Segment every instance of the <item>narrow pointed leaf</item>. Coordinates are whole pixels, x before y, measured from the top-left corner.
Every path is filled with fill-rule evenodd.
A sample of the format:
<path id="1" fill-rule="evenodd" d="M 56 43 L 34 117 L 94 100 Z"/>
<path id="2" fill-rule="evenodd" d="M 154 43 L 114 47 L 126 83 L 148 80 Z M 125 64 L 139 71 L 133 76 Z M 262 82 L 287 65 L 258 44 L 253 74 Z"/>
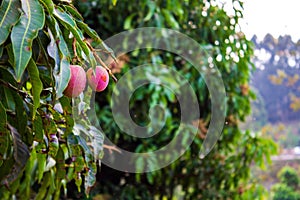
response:
<path id="1" fill-rule="evenodd" d="M 38 107 L 39 109 L 40 103 L 40 95 L 42 91 L 43 87 L 42 83 L 39 76 L 39 72 L 37 67 L 35 63 L 31 58 L 27 69 L 29 74 L 32 86 L 33 105 L 33 118 L 34 120 L 36 113 Z"/>
<path id="2" fill-rule="evenodd" d="M 0 8 L 0 45 L 4 43 L 9 35 L 11 27 L 16 24 L 19 18 L 20 14 L 20 13 L 18 9 L 20 9 L 20 4 L 19 0 L 3 0 L 2 4 Z"/>
<path id="3" fill-rule="evenodd" d="M 22 135 L 22 136 L 26 134 L 26 128 L 28 120 L 28 117 L 25 109 L 23 100 L 22 99 L 19 94 L 13 91 L 11 93 L 13 97 L 15 103 L 16 121 L 14 123 L 18 131 L 18 133 Z"/>
<path id="4" fill-rule="evenodd" d="M 54 14 L 66 28 L 70 30 L 70 31 L 76 39 L 77 41 L 80 45 L 85 55 L 87 56 L 91 66 L 94 68 L 96 65 L 96 61 L 92 53 L 87 45 L 84 41 L 85 39 L 82 33 L 78 28 L 75 22 L 72 17 L 65 12 L 60 11 L 62 10 L 56 9 L 55 10 Z"/>
<path id="5" fill-rule="evenodd" d="M 15 73 L 17 81 L 20 82 L 23 73 L 32 55 L 32 43 L 33 39 L 37 37 L 38 31 L 44 26 L 45 16 L 44 11 L 42 7 L 37 0 L 21 0 L 22 9 L 25 13 L 20 17 L 20 21 L 13 27 L 11 34 L 11 39 L 13 48 L 13 52 L 15 56 L 14 61 Z"/>
<path id="6" fill-rule="evenodd" d="M 54 4 L 52 0 L 42 0 L 40 1 L 48 11 L 51 15 L 52 14 L 54 10 Z"/>
<path id="7" fill-rule="evenodd" d="M 0 59 L 2 57 L 3 53 L 3 48 L 4 50 L 3 46 L 0 46 Z"/>
<path id="8" fill-rule="evenodd" d="M 59 148 L 59 149 L 56 156 L 56 166 L 57 170 L 56 179 L 57 181 L 61 181 L 64 177 L 65 179 L 66 174 L 65 165 L 65 160 L 64 153 L 62 149 L 63 148 Z"/>
<path id="9" fill-rule="evenodd" d="M 44 135 L 43 128 L 43 124 L 42 119 L 40 115 L 36 115 L 36 117 L 33 122 L 34 139 L 37 142 L 42 143 L 43 141 Z"/>
<path id="10" fill-rule="evenodd" d="M 0 136 L 0 160 L 2 160 L 6 153 L 8 148 L 9 142 L 9 137 L 7 129 L 7 117 L 5 108 L 1 102 L 0 103 Z"/>
<path id="11" fill-rule="evenodd" d="M 117 0 L 112 0 L 113 7 L 114 6 L 117 4 Z"/>
<path id="12" fill-rule="evenodd" d="M 93 39 L 93 41 L 97 43 L 97 44 L 102 42 L 102 41 L 96 31 L 90 28 L 87 24 L 82 21 L 78 20 L 76 20 L 76 22 L 79 28 L 80 28 L 89 36 Z"/>
<path id="13" fill-rule="evenodd" d="M 8 128 L 10 129 L 13 141 L 13 150 L 14 160 L 15 162 L 11 168 L 10 172 L 9 172 L 1 182 L 2 184 L 6 183 L 10 183 L 17 179 L 20 173 L 24 168 L 26 164 L 29 157 L 29 150 L 28 148 L 21 139 L 20 135 L 16 129 L 12 126 L 9 124 L 8 123 Z"/>
<path id="14" fill-rule="evenodd" d="M 49 46 L 48 44 L 47 50 L 50 56 L 54 59 L 55 63 L 55 66 L 53 71 L 53 75 L 55 78 L 56 94 L 57 98 L 59 98 L 63 96 L 63 92 L 67 86 L 70 79 L 70 64 L 68 60 L 68 56 L 69 54 L 67 46 L 65 42 L 58 24 L 56 20 L 53 17 L 52 21 L 55 23 L 53 27 L 51 27 L 51 30 L 48 30 L 49 35 L 51 40 Z M 58 41 L 60 42 L 55 42 Z"/>
<path id="15" fill-rule="evenodd" d="M 104 137 L 102 133 L 95 127 L 93 126 L 88 127 L 90 128 L 89 132 L 92 137 L 91 139 L 92 141 L 92 145 L 94 152 L 94 159 L 95 161 L 99 160 L 100 162 L 100 157 L 101 153 L 103 150 L 103 145 Z"/>
<path id="16" fill-rule="evenodd" d="M 63 5 L 63 6 L 66 10 L 68 12 L 73 16 L 77 18 L 78 19 L 83 20 L 83 18 L 76 8 L 70 4 L 68 5 Z"/>

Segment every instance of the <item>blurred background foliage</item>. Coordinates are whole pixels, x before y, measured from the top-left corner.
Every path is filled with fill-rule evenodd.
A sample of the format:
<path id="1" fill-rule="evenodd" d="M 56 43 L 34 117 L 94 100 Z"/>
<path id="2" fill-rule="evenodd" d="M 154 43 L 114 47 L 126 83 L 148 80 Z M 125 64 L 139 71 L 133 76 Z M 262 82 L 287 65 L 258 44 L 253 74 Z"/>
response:
<path id="1" fill-rule="evenodd" d="M 123 31 L 141 27 L 165 27 L 180 31 L 197 41 L 202 48 L 207 50 L 207 55 L 203 57 L 204 67 L 210 67 L 207 61 L 211 59 L 221 72 L 227 95 L 226 123 L 222 134 L 213 150 L 203 159 L 199 158 L 200 149 L 209 123 L 211 111 L 210 106 L 210 96 L 204 83 L 203 77 L 188 63 L 176 55 L 152 49 L 136 51 L 118 57 L 118 64 L 112 62 L 111 67 L 117 77 L 121 77 L 124 73 L 133 67 L 146 63 L 159 64 L 163 63 L 179 72 L 189 81 L 197 95 L 201 114 L 200 118 L 194 118 L 194 126 L 201 130 L 190 147 L 181 158 L 167 167 L 150 173 L 140 174 L 133 174 L 117 171 L 104 165 L 101 166 L 101 172 L 97 174 L 97 182 L 91 193 L 94 198 L 121 199 L 264 199 L 268 193 L 251 176 L 250 166 L 254 163 L 263 168 L 266 162 L 271 163 L 270 155 L 277 153 L 277 147 L 272 140 L 264 138 L 260 133 L 240 129 L 239 124 L 251 112 L 250 101 L 255 98 L 255 93 L 249 88 L 250 75 L 255 68 L 251 61 L 254 46 L 251 41 L 247 40 L 241 31 L 238 22 L 243 15 L 243 2 L 235 0 L 232 1 L 232 10 L 226 10 L 215 1 L 143 0 L 134 2 L 125 0 L 114 2 L 103 0 L 88 0 L 74 2 L 88 24 L 96 30 L 103 40 Z M 108 90 L 96 96 L 97 104 L 96 109 L 98 118 L 107 137 L 119 147 L 136 152 L 143 152 L 150 151 L 164 145 L 176 133 L 179 122 L 179 106 L 170 92 L 159 85 L 150 84 L 136 91 L 131 99 L 130 112 L 133 119 L 137 124 L 147 124 L 149 107 L 158 102 L 166 107 L 169 114 L 168 119 L 162 131 L 154 137 L 142 140 L 129 136 L 121 131 L 115 123 L 110 109 L 111 91 L 115 85 L 111 84 Z M 135 163 L 137 166 L 155 164 L 156 160 L 150 159 L 143 163 Z M 74 192 L 69 194 L 74 198 L 83 198 L 82 194 Z M 186 135 L 191 131 L 185 128 Z M 146 68 L 150 74 L 154 72 Z M 111 156 L 107 152 L 104 156 Z"/>
<path id="2" fill-rule="evenodd" d="M 300 199 L 299 186 L 299 177 L 297 172 L 294 168 L 287 166 L 285 166 L 279 171 L 278 176 L 280 182 L 276 184 L 272 187 L 272 198 L 275 200 L 298 200 Z"/>

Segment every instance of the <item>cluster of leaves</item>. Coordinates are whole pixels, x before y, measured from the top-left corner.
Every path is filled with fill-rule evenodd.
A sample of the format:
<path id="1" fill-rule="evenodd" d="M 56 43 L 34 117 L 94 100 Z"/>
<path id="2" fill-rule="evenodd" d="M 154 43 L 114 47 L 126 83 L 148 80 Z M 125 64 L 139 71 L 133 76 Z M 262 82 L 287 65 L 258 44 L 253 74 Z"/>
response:
<path id="1" fill-rule="evenodd" d="M 68 84 L 70 77 L 70 64 L 79 64 L 85 69 L 95 67 L 99 58 L 90 43 L 85 40 L 90 37 L 97 45 L 103 43 L 97 33 L 88 26 L 74 6 L 69 1 L 35 0 L 2 0 L 0 10 L 0 139 L 0 199 L 10 199 L 14 197 L 25 199 L 33 198 L 40 199 L 59 199 L 61 191 L 66 190 L 66 183 L 74 179 L 79 191 L 83 183 L 86 193 L 94 185 L 97 168 L 97 162 L 100 158 L 102 149 L 103 137 L 101 132 L 91 125 L 86 116 L 92 91 L 89 89 L 77 99 L 70 99 L 64 96 L 63 92 Z M 72 111 L 76 111 L 75 115 Z"/>
<path id="2" fill-rule="evenodd" d="M 226 89 L 227 95 L 226 125 L 222 135 L 212 152 L 203 159 L 199 159 L 199 154 L 206 130 L 209 124 L 211 113 L 210 95 L 205 84 L 203 77 L 187 62 L 177 55 L 152 49 L 135 51 L 127 55 L 131 59 L 123 68 L 121 75 L 133 66 L 149 63 L 156 65 L 162 63 L 174 69 L 189 81 L 197 95 L 201 113 L 200 118 L 194 118 L 195 125 L 199 127 L 201 131 L 192 144 L 182 157 L 166 168 L 154 172 L 143 174 L 130 174 L 116 171 L 108 167 L 103 166 L 99 179 L 100 187 L 95 189 L 95 192 L 112 194 L 116 197 L 125 197 L 129 199 L 142 199 L 165 198 L 172 199 L 176 194 L 176 188 L 181 187 L 183 199 L 216 199 L 237 198 L 254 199 L 263 194 L 262 187 L 258 187 L 255 183 L 249 183 L 250 165 L 254 162 L 263 167 L 266 160 L 270 163 L 270 156 L 276 152 L 276 145 L 270 140 L 262 138 L 259 134 L 240 130 L 238 122 L 243 120 L 250 112 L 250 102 L 255 96 L 248 86 L 252 64 L 250 60 L 253 53 L 253 46 L 239 30 L 238 20 L 242 15 L 242 9 L 243 5 L 241 1 L 233 1 L 233 8 L 231 14 L 227 13 L 222 6 L 217 5 L 217 1 L 185 1 L 173 0 L 153 1 L 143 0 L 133 4 L 128 1 L 118 1 L 114 8 L 107 0 L 100 0 L 96 1 L 76 1 L 76 5 L 80 9 L 88 23 L 98 31 L 103 39 L 122 31 L 134 28 L 148 26 L 172 28 L 186 34 L 198 42 L 202 48 L 207 50 L 207 54 L 203 56 L 203 67 L 209 68 L 210 66 L 207 60 L 212 60 L 215 65 L 221 72 Z M 178 130 L 178 125 L 180 121 L 180 108 L 177 101 L 170 95 L 170 91 L 165 89 L 161 86 L 149 84 L 149 85 L 137 90 L 131 99 L 130 112 L 135 122 L 141 125 L 148 124 L 148 108 L 158 102 L 162 104 L 168 114 L 165 126 L 161 132 L 154 137 L 143 139 L 139 139 L 131 137 L 122 132 L 114 122 L 109 105 L 111 88 L 107 92 L 107 98 L 98 98 L 98 117 L 102 119 L 103 130 L 114 143 L 122 148 L 136 152 L 146 152 L 156 150 L 165 144 L 179 131 L 190 134 L 192 127 L 186 126 L 184 130 Z M 138 168 L 157 163 L 158 160 L 152 159 L 135 163 Z M 145 68 L 145 73 L 152 74 L 163 73 L 163 68 L 155 69 Z M 138 43 L 144 39 L 142 34 L 135 38 L 130 38 Z M 260 192 L 255 192 L 256 188 Z"/>
<path id="3" fill-rule="evenodd" d="M 298 174 L 295 169 L 287 166 L 285 167 L 283 167 L 278 174 L 278 177 L 280 181 L 281 182 L 276 184 L 272 187 L 273 195 L 273 199 L 276 200 L 298 200 L 300 199 L 300 195 L 299 191 L 297 191 L 299 187 L 299 179 Z"/>

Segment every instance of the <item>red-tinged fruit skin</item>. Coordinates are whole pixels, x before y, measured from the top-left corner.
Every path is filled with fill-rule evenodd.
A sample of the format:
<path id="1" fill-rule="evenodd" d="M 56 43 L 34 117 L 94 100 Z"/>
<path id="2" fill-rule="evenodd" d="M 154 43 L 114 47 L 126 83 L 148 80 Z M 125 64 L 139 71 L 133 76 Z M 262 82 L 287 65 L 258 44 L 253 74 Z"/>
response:
<path id="1" fill-rule="evenodd" d="M 109 75 L 106 69 L 101 66 L 96 66 L 95 71 L 91 68 L 87 71 L 87 78 L 89 86 L 91 87 L 93 91 L 100 92 L 104 90 L 107 86 L 109 82 Z"/>
<path id="2" fill-rule="evenodd" d="M 86 85 L 87 80 L 86 79 L 86 74 L 84 70 L 81 66 L 77 65 L 70 65 L 70 70 L 71 76 L 67 87 L 64 91 L 64 95 L 70 97 L 76 97 L 80 95 L 84 90 Z"/>

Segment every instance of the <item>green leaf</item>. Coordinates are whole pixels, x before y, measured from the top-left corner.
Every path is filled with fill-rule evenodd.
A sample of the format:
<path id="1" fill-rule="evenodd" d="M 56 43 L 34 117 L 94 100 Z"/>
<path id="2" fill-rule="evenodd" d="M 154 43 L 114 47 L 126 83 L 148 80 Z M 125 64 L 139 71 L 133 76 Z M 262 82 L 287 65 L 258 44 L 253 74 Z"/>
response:
<path id="1" fill-rule="evenodd" d="M 46 199 L 44 198 L 48 190 L 47 189 L 51 182 L 51 172 L 46 172 L 44 176 L 43 175 L 43 179 L 41 187 L 39 189 L 38 193 L 35 198 L 36 199 Z"/>
<path id="2" fill-rule="evenodd" d="M 1 102 L 0 103 L 0 120 L 1 118 L 0 123 L 0 136 L 3 136 L 1 135 L 7 131 L 6 125 L 7 127 L 7 117 L 5 108 Z M 1 142 L 0 144 L 2 144 Z"/>
<path id="3" fill-rule="evenodd" d="M 62 186 L 62 179 L 64 179 L 66 175 L 65 162 L 64 152 L 63 152 L 62 148 L 59 148 L 58 152 L 56 156 L 56 186 L 55 199 L 59 199 L 61 184 Z"/>
<path id="4" fill-rule="evenodd" d="M 23 179 L 21 184 L 18 188 L 18 189 L 22 195 L 22 198 L 26 199 L 30 199 L 30 194 L 31 190 L 30 185 L 31 187 L 32 176 L 31 172 L 33 171 L 35 166 L 34 165 L 37 158 L 36 156 L 36 152 L 34 151 L 32 151 L 29 158 L 25 168 L 24 176 L 25 174 L 25 179 Z"/>
<path id="5" fill-rule="evenodd" d="M 67 46 L 65 42 L 58 24 L 54 17 L 51 21 L 55 23 L 54 28 L 54 30 L 52 26 L 51 32 L 49 29 L 48 31 L 50 38 L 50 43 L 47 48 L 49 55 L 53 58 L 55 62 L 55 66 L 53 72 L 53 76 L 55 77 L 56 93 L 56 97 L 59 98 L 63 96 L 63 92 L 67 86 L 70 79 L 71 74 L 70 73 L 70 64 L 68 60 L 69 54 Z M 58 47 L 56 41 L 57 41 L 58 41 Z"/>
<path id="6" fill-rule="evenodd" d="M 2 57 L 3 53 L 3 48 L 4 50 L 3 46 L 0 46 L 0 59 Z"/>
<path id="7" fill-rule="evenodd" d="M 89 134 L 93 137 L 91 138 L 92 142 L 92 146 L 94 151 L 94 159 L 96 162 L 98 159 L 100 163 L 100 157 L 101 153 L 103 150 L 103 145 L 104 137 L 102 133 L 95 127 L 93 126 L 89 126 L 90 130 L 89 129 Z"/>
<path id="8" fill-rule="evenodd" d="M 100 38 L 96 31 L 90 28 L 87 24 L 82 21 L 78 20 L 76 20 L 76 23 L 80 29 L 81 27 L 82 31 L 83 29 L 85 33 L 93 39 L 93 41 L 97 43 L 97 44 L 103 42 Z"/>
<path id="9" fill-rule="evenodd" d="M 114 6 L 117 4 L 117 0 L 112 0 L 113 7 Z"/>
<path id="10" fill-rule="evenodd" d="M 78 28 L 75 22 L 71 16 L 64 12 L 63 12 L 59 9 L 55 9 L 54 15 L 58 18 L 63 25 L 65 27 L 70 30 L 70 31 L 76 39 L 77 41 L 80 45 L 84 53 L 88 58 L 90 64 L 93 69 L 96 65 L 96 61 L 92 53 L 87 45 L 84 41 L 85 39 L 82 33 Z"/>
<path id="11" fill-rule="evenodd" d="M 12 111 L 15 110 L 15 101 L 14 101 L 12 93 L 12 92 L 14 92 L 9 89 L 5 87 L 1 89 L 3 89 L 3 94 L 2 98 L 3 100 L 2 102 L 3 104 L 7 109 Z"/>
<path id="12" fill-rule="evenodd" d="M 20 173 L 24 168 L 26 164 L 29 157 L 29 150 L 28 148 L 21 139 L 20 136 L 20 135 L 16 129 L 12 126 L 9 124 L 8 123 L 8 128 L 10 129 L 13 141 L 13 151 L 14 163 L 10 169 L 10 171 L 1 182 L 2 184 L 6 183 L 10 183 L 18 178 L 18 177 Z"/>
<path id="13" fill-rule="evenodd" d="M 26 132 L 26 128 L 28 120 L 26 119 L 28 119 L 24 105 L 24 103 L 22 99 L 19 94 L 13 91 L 11 91 L 11 93 L 13 96 L 13 97 L 15 104 L 16 120 L 15 124 L 18 131 L 22 136 L 24 136 Z M 11 121 L 10 123 L 12 123 Z"/>
<path id="14" fill-rule="evenodd" d="M 37 153 L 37 174 L 38 182 L 40 183 L 44 175 L 44 172 L 46 167 L 47 159 L 47 155 L 43 153 Z"/>
<path id="15" fill-rule="evenodd" d="M 131 22 L 133 18 L 136 14 L 137 13 L 134 13 L 130 15 L 125 19 L 124 25 L 124 29 L 127 30 L 131 28 Z"/>
<path id="16" fill-rule="evenodd" d="M 8 54 L 8 61 L 11 66 L 15 65 L 14 64 L 14 56 L 11 42 L 10 44 L 8 44 L 5 48 Z"/>
<path id="17" fill-rule="evenodd" d="M 40 115 L 36 115 L 36 117 L 33 122 L 34 139 L 34 140 L 38 142 L 43 142 L 44 135 L 43 132 L 43 126 L 42 117 L 41 119 Z"/>
<path id="18" fill-rule="evenodd" d="M 9 137 L 7 129 L 7 117 L 5 108 L 1 102 L 0 103 L 0 136 L 0 160 L 2 160 L 5 156 L 8 148 L 9 142 Z"/>
<path id="19" fill-rule="evenodd" d="M 40 2 L 45 6 L 43 7 L 47 8 L 48 12 L 51 14 L 53 14 L 54 8 L 54 4 L 52 0 L 40 0 Z"/>
<path id="20" fill-rule="evenodd" d="M 144 17 L 144 21 L 149 21 L 152 17 L 154 14 L 156 6 L 155 2 L 151 1 L 150 0 L 147 4 L 147 5 L 149 8 L 149 10 L 145 18 Z"/>
<path id="21" fill-rule="evenodd" d="M 56 133 L 57 135 L 57 126 L 54 120 L 53 119 L 52 115 L 48 114 L 43 118 L 43 122 L 44 130 L 47 136 L 49 142 L 48 145 L 48 155 L 53 156 L 51 157 L 55 158 L 59 147 L 59 144 L 58 139 Z"/>
<path id="22" fill-rule="evenodd" d="M 20 14 L 19 10 L 20 8 L 20 4 L 19 0 L 4 0 L 1 5 L 0 10 L 0 45 L 3 44 L 9 35 L 11 27 L 16 24 L 19 18 Z"/>
<path id="23" fill-rule="evenodd" d="M 42 7 L 37 0 L 21 0 L 22 9 L 25 13 L 20 17 L 20 21 L 13 27 L 11 34 L 11 39 L 13 48 L 13 52 L 15 57 L 14 61 L 15 73 L 17 81 L 20 82 L 21 78 L 26 67 L 32 55 L 32 43 L 33 39 L 37 36 L 38 32 L 44 25 L 45 18 L 44 11 Z"/>
<path id="24" fill-rule="evenodd" d="M 33 119 L 35 119 L 37 109 L 39 108 L 40 104 L 40 95 L 42 91 L 43 87 L 42 83 L 39 76 L 39 72 L 37 67 L 33 59 L 30 59 L 28 67 L 28 71 L 30 78 L 32 86 L 33 104 Z"/>
<path id="25" fill-rule="evenodd" d="M 28 148 L 21 139 L 20 135 L 17 130 L 12 126 L 9 123 L 8 125 L 9 129 L 10 129 L 13 140 L 14 156 L 15 161 L 22 167 L 24 167 L 29 157 L 29 150 Z"/>
<path id="26" fill-rule="evenodd" d="M 89 162 L 88 165 L 88 170 L 86 174 L 85 175 L 85 183 L 84 181 L 85 191 L 86 195 L 88 195 L 91 188 L 92 187 L 93 187 L 96 181 L 96 170 L 97 172 L 96 164 L 92 162 Z"/>
<path id="27" fill-rule="evenodd" d="M 74 17 L 78 18 L 79 20 L 83 20 L 83 18 L 79 12 L 78 11 L 73 5 L 69 4 L 70 5 L 63 5 L 63 6 L 66 10 L 68 12 Z"/>
<path id="28" fill-rule="evenodd" d="M 166 20 L 166 21 L 171 28 L 179 29 L 179 25 L 175 18 L 174 17 L 171 12 L 165 9 L 162 9 L 162 13 L 164 16 Z"/>
<path id="29" fill-rule="evenodd" d="M 62 149 L 63 148 L 59 148 L 59 149 L 56 156 L 56 164 L 57 172 L 56 177 L 57 181 L 59 181 L 64 178 L 65 178 L 66 173 L 65 168 L 65 162 L 64 153 Z"/>
<path id="30" fill-rule="evenodd" d="M 10 72 L 8 68 L 0 65 L 0 75 L 2 76 L 2 80 L 8 83 L 9 83 L 14 86 L 17 87 L 17 83 L 14 78 L 12 73 Z"/>

